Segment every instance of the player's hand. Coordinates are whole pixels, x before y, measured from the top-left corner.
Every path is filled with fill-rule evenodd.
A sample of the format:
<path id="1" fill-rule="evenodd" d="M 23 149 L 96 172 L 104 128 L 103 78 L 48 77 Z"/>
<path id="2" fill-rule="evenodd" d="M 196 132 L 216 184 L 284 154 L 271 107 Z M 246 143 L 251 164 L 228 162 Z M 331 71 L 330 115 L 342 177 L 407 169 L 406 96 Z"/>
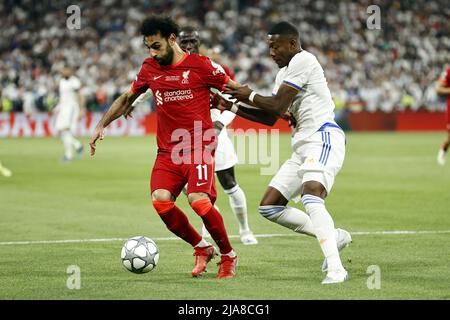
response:
<path id="1" fill-rule="evenodd" d="M 95 153 L 96 149 L 96 144 L 97 140 L 103 140 L 104 138 L 104 129 L 102 128 L 96 128 L 94 133 L 90 141 L 91 155 L 92 157 Z"/>
<path id="2" fill-rule="evenodd" d="M 126 120 L 127 118 L 128 120 L 128 116 L 130 118 L 134 118 L 132 117 L 132 113 L 134 110 L 134 106 L 130 105 L 124 112 L 123 114 Z"/>
<path id="3" fill-rule="evenodd" d="M 216 135 L 216 136 L 220 136 L 219 135 L 222 130 L 224 126 L 220 121 L 214 121 L 213 124 Z"/>
<path id="4" fill-rule="evenodd" d="M 217 93 L 215 93 L 212 97 L 211 101 L 211 105 L 215 108 L 220 110 L 221 111 L 230 110 L 233 104 L 232 102 L 227 100 Z"/>
<path id="5" fill-rule="evenodd" d="M 233 89 L 230 87 L 226 86 L 226 91 L 225 89 L 224 93 L 229 94 L 234 98 L 238 100 L 239 101 L 247 101 L 252 91 L 248 86 L 249 85 L 244 85 L 237 88 L 238 89 Z"/>
<path id="6" fill-rule="evenodd" d="M 291 112 L 287 111 L 280 117 L 283 119 L 287 121 L 290 128 L 295 128 L 297 124 L 297 122 L 295 118 Z"/>

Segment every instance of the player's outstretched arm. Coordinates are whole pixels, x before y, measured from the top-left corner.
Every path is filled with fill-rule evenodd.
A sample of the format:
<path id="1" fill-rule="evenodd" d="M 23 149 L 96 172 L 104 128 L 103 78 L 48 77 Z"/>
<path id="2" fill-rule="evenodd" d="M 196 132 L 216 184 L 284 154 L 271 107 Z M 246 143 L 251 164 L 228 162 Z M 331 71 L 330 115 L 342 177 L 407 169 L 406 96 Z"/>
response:
<path id="1" fill-rule="evenodd" d="M 264 96 L 257 94 L 247 86 L 241 86 L 237 88 L 232 87 L 227 84 L 227 90 L 223 92 L 231 95 L 231 96 L 239 101 L 243 101 L 250 100 L 253 104 L 255 106 L 261 109 L 276 115 L 278 117 L 282 117 L 292 103 L 294 99 L 299 90 L 283 83 L 278 90 L 276 96 Z"/>
<path id="2" fill-rule="evenodd" d="M 212 103 L 214 107 L 218 108 L 218 109 L 223 111 L 227 110 L 235 113 L 239 116 L 252 121 L 264 124 L 270 126 L 274 125 L 278 118 L 273 114 L 269 112 L 256 108 L 251 108 L 253 107 L 242 105 L 244 104 L 239 104 L 239 108 L 236 104 L 233 109 L 233 102 L 227 100 L 223 98 L 223 97 L 216 93 L 213 97 Z"/>
<path id="3" fill-rule="evenodd" d="M 439 95 L 450 95 L 450 87 L 446 87 L 440 84 L 439 84 L 437 88 L 436 89 L 436 93 Z"/>
<path id="4" fill-rule="evenodd" d="M 96 150 L 96 144 L 97 140 L 103 140 L 104 134 L 104 130 L 110 123 L 118 118 L 123 115 L 126 117 L 130 115 L 133 109 L 132 105 L 135 100 L 139 95 L 130 90 L 120 96 L 116 99 L 108 110 L 103 116 L 97 125 L 93 134 L 90 141 L 91 155 L 94 155 Z"/>
<path id="5" fill-rule="evenodd" d="M 83 118 L 86 114 L 86 99 L 84 95 L 84 93 L 83 95 L 79 89 L 78 93 L 78 97 L 80 110 L 79 119 Z"/>

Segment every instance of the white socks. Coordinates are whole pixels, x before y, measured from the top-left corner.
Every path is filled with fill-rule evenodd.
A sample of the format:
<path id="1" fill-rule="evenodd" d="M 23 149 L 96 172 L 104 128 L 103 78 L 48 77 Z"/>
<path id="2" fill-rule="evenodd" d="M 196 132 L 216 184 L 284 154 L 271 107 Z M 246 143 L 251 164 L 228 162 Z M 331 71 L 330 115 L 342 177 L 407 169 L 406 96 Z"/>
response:
<path id="1" fill-rule="evenodd" d="M 64 154 L 65 158 L 69 160 L 71 160 L 73 157 L 72 140 L 73 138 L 70 132 L 66 130 L 61 132 L 61 138 L 63 142 L 65 151 Z"/>
<path id="2" fill-rule="evenodd" d="M 247 206 L 245 194 L 238 184 L 230 189 L 224 191 L 229 197 L 230 206 L 232 210 L 238 221 L 240 233 L 241 232 L 249 231 L 247 211 Z"/>
<path id="3" fill-rule="evenodd" d="M 306 211 L 309 215 L 316 235 L 324 255 L 327 260 L 329 270 L 343 270 L 343 268 L 336 242 L 336 233 L 333 220 L 326 208 L 324 204 L 324 200 L 319 197 L 310 195 L 302 195 L 302 201 Z"/>
<path id="4" fill-rule="evenodd" d="M 225 254 L 221 254 L 221 256 L 227 256 L 231 258 L 235 258 L 236 256 L 236 254 L 234 250 L 229 251 L 231 252 Z"/>
<path id="5" fill-rule="evenodd" d="M 207 247 L 211 245 L 211 243 L 210 243 L 203 238 L 202 239 L 197 245 L 194 246 L 197 247 L 202 248 Z M 237 257 L 236 256 L 236 254 L 234 250 L 231 250 L 231 251 L 225 254 L 220 254 L 223 256 L 227 256 L 231 258 Z"/>
<path id="6" fill-rule="evenodd" d="M 201 248 L 206 247 L 211 245 L 210 243 L 203 238 L 202 239 L 196 246 L 195 244 L 195 247 L 199 247 Z"/>
<path id="7" fill-rule="evenodd" d="M 61 138 L 63 142 L 64 146 L 65 152 L 64 154 L 66 159 L 71 160 L 73 157 L 73 148 L 78 149 L 80 148 L 82 144 L 77 140 L 73 137 L 72 133 L 68 130 L 65 130 L 61 132 Z"/>
<path id="8" fill-rule="evenodd" d="M 305 234 L 311 236 L 315 236 L 315 234 L 312 222 L 310 218 L 307 214 L 300 210 L 295 208 L 283 206 L 267 205 L 269 206 L 260 206 L 259 211 L 261 215 L 269 220 L 279 224 L 292 230 L 296 232 Z"/>

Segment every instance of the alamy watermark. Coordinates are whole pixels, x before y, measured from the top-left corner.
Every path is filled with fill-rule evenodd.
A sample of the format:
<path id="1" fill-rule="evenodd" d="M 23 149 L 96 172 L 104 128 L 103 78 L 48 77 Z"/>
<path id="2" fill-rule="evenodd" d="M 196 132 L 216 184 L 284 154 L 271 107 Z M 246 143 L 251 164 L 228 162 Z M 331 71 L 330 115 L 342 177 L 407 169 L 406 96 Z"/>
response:
<path id="1" fill-rule="evenodd" d="M 381 270 L 379 266 L 377 265 L 371 265 L 367 267 L 366 273 L 370 275 L 367 280 L 367 288 L 371 290 L 377 289 L 377 290 L 381 289 Z"/>
<path id="2" fill-rule="evenodd" d="M 66 273 L 70 276 L 67 278 L 66 285 L 68 289 L 73 290 L 75 289 L 78 290 L 81 288 L 81 271 L 79 266 L 75 265 L 69 265 L 66 270 Z"/>
<path id="3" fill-rule="evenodd" d="M 366 13 L 370 15 L 367 19 L 366 21 L 366 25 L 369 30 L 376 30 L 374 29 L 380 30 L 381 28 L 381 10 L 379 6 L 377 5 L 371 5 L 367 7 Z"/>
<path id="4" fill-rule="evenodd" d="M 70 30 L 77 30 L 81 29 L 81 8 L 77 5 L 71 5 L 67 7 L 66 12 L 69 15 L 66 20 L 66 27 Z"/>
<path id="5" fill-rule="evenodd" d="M 260 172 L 261 175 L 272 175 L 276 173 L 279 168 L 279 156 L 280 148 L 279 129 L 273 129 L 269 130 L 265 129 L 248 129 L 246 130 L 238 129 L 236 130 L 228 130 L 228 133 L 232 133 L 232 138 L 236 147 L 236 152 L 239 164 L 244 164 L 261 165 Z M 219 141 L 218 132 L 213 128 L 203 129 L 202 121 L 194 121 L 194 130 L 190 131 L 186 129 L 180 128 L 173 131 L 171 135 L 171 143 L 174 143 L 171 153 L 171 161 L 175 164 L 195 164 L 200 165 L 213 163 L 215 154 L 221 148 L 217 149 Z M 223 150 L 224 153 L 235 152 L 232 150 Z"/>

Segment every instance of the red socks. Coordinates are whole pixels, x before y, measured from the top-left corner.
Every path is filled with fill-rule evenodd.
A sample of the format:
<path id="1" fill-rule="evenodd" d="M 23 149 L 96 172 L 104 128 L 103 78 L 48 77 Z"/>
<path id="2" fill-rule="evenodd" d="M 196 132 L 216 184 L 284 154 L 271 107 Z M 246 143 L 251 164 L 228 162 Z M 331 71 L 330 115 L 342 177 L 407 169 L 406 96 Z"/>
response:
<path id="1" fill-rule="evenodd" d="M 160 216 L 170 231 L 193 246 L 197 245 L 202 240 L 202 236 L 196 231 L 190 223 L 186 215 L 177 207 L 173 201 L 153 201 L 153 205 Z M 192 202 L 191 206 L 194 210 L 202 219 L 205 226 L 218 246 L 222 254 L 226 254 L 233 250 L 232 249 L 224 224 L 223 218 L 211 203 L 210 199 L 202 199 Z"/>
<path id="2" fill-rule="evenodd" d="M 223 219 L 218 211 L 211 203 L 210 199 L 206 198 L 204 199 L 197 200 L 191 203 L 191 206 L 197 214 L 201 217 L 206 228 L 218 246 L 220 250 L 221 254 L 226 254 L 233 250 L 228 238 L 227 232 L 224 225 Z"/>
<path id="3" fill-rule="evenodd" d="M 202 240 L 202 236 L 196 231 L 190 223 L 186 215 L 177 207 L 175 205 L 173 201 L 153 201 L 153 205 L 163 221 L 166 225 L 169 230 L 176 235 L 185 241 L 189 243 L 194 247 L 196 245 Z"/>

